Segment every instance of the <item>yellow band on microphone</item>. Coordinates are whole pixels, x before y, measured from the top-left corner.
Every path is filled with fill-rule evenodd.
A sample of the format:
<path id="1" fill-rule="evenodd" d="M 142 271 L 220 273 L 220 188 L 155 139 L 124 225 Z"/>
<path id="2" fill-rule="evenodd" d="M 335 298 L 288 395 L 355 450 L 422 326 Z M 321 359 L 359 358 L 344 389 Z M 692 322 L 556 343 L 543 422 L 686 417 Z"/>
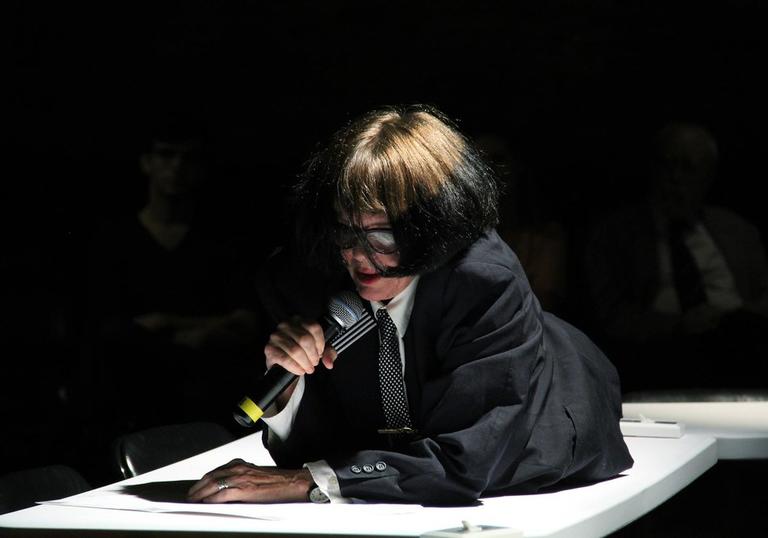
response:
<path id="1" fill-rule="evenodd" d="M 265 412 L 247 396 L 240 401 L 239 405 L 240 409 L 246 413 L 251 419 L 254 422 L 258 421 Z"/>

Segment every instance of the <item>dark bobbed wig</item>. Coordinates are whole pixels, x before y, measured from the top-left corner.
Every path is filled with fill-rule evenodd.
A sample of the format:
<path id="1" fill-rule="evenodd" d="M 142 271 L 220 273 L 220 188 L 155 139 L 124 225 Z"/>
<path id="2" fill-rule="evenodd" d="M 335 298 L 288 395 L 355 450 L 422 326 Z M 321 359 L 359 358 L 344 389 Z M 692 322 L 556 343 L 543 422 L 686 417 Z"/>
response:
<path id="1" fill-rule="evenodd" d="M 294 199 L 297 218 L 297 245 L 309 264 L 329 272 L 339 268 L 340 255 L 333 239 L 333 231 L 340 218 L 359 228 L 363 213 L 384 212 L 389 218 L 401 258 L 397 268 L 376 267 L 385 277 L 422 274 L 440 266 L 472 243 L 486 230 L 498 224 L 497 183 L 491 168 L 481 159 L 478 151 L 441 112 L 424 104 L 404 107 L 389 107 L 372 111 L 353 121 L 334 134 L 329 144 L 311 159 L 294 190 Z M 375 265 L 372 251 L 369 256 Z"/>

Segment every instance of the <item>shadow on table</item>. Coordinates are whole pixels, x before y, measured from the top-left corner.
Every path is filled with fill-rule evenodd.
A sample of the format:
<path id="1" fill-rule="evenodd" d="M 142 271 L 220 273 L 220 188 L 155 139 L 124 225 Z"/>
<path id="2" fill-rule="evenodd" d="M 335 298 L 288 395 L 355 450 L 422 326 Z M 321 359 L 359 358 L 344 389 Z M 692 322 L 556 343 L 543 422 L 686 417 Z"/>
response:
<path id="1" fill-rule="evenodd" d="M 587 487 L 598 483 L 611 481 L 623 478 L 627 476 L 627 473 L 621 473 L 617 475 L 606 479 L 595 481 L 564 481 L 549 487 L 541 489 L 536 493 L 545 494 L 554 493 Z"/>
<path id="2" fill-rule="evenodd" d="M 142 499 L 155 502 L 187 503 L 187 493 L 192 486 L 197 481 L 193 480 L 179 480 L 177 481 L 153 482 L 140 484 L 126 485 L 122 486 L 122 491 L 128 494 L 134 495 Z"/>

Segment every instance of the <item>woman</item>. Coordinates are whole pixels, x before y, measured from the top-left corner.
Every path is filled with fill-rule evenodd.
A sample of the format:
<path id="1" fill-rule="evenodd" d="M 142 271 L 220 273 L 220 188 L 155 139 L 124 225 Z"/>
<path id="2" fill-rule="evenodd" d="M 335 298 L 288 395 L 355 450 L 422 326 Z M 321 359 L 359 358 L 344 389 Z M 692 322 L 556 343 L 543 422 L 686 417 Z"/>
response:
<path id="1" fill-rule="evenodd" d="M 264 302 L 281 322 L 264 348 L 268 366 L 277 364 L 300 376 L 268 413 L 265 443 L 279 467 L 257 467 L 238 459 L 208 474 L 190 489 L 189 500 L 208 502 L 278 502 L 310 500 L 408 502 L 427 504 L 464 504 L 485 496 L 538 491 L 556 484 L 593 481 L 613 477 L 633 464 L 619 431 L 620 395 L 616 371 L 605 357 L 581 332 L 541 310 L 516 256 L 492 229 L 497 221 L 497 191 L 493 174 L 467 139 L 435 109 L 417 106 L 372 111 L 339 132 L 312 162 L 298 187 L 299 247 L 304 263 L 297 273 L 276 268 L 266 280 Z M 335 350 L 325 346 L 320 325 L 305 320 L 322 312 L 301 305 L 322 305 L 326 291 L 352 285 L 379 321 L 379 332 L 372 331 L 344 352 L 337 363 Z M 399 369 L 394 376 L 387 368 L 394 361 Z M 308 286 L 296 293 L 299 282 Z M 287 317 L 298 312 L 306 317 Z"/>

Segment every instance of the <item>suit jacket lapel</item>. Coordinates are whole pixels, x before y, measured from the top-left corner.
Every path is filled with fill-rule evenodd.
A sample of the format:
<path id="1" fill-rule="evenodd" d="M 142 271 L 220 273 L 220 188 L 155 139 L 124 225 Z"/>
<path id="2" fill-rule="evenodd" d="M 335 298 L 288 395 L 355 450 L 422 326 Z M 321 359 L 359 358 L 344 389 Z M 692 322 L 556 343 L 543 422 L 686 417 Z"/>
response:
<path id="1" fill-rule="evenodd" d="M 409 409 L 414 428 L 420 429 L 422 422 L 424 397 L 423 393 L 426 380 L 430 373 L 430 365 L 433 361 L 434 350 L 432 344 L 436 325 L 430 322 L 439 308 L 435 302 L 440 296 L 440 270 L 436 271 L 422 276 L 419 282 L 410 319 L 404 337 L 405 358 L 405 383 L 408 396 Z"/>

